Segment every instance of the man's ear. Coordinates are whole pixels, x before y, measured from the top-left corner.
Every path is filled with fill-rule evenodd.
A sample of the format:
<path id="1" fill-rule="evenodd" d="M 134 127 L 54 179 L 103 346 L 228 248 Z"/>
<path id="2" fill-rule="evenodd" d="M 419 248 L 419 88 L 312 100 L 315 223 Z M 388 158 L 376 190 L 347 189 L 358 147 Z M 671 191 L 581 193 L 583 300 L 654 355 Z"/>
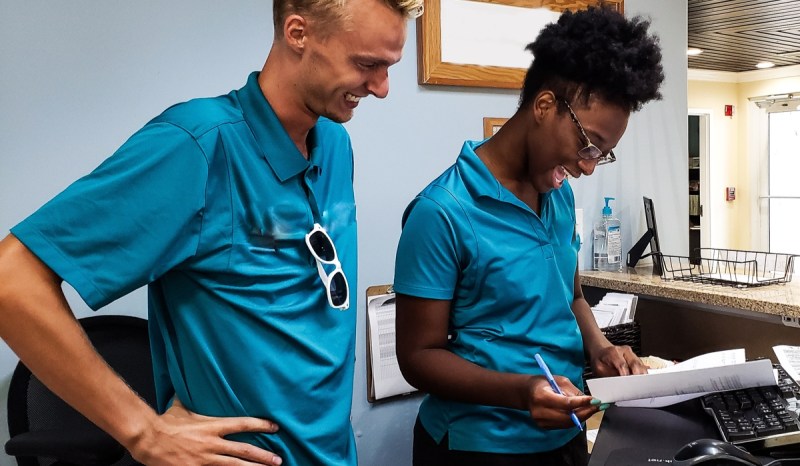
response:
<path id="1" fill-rule="evenodd" d="M 302 53 L 304 49 L 308 26 L 308 22 L 302 15 L 293 14 L 288 16 L 284 22 L 283 37 L 289 47 L 297 53 Z"/>

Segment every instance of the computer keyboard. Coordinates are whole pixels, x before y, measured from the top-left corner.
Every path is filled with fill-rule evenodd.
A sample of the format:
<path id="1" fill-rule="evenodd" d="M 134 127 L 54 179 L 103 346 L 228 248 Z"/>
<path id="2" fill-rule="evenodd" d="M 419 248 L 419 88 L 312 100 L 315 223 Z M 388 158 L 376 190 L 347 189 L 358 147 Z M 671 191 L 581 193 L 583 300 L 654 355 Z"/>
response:
<path id="1" fill-rule="evenodd" d="M 800 449 L 800 423 L 797 418 L 800 413 L 800 387 L 780 365 L 775 365 L 778 376 L 778 385 L 721 392 L 706 395 L 701 398 L 702 406 L 713 418 L 724 440 L 744 448 L 751 452 L 777 448 L 784 449 L 793 445 Z"/>

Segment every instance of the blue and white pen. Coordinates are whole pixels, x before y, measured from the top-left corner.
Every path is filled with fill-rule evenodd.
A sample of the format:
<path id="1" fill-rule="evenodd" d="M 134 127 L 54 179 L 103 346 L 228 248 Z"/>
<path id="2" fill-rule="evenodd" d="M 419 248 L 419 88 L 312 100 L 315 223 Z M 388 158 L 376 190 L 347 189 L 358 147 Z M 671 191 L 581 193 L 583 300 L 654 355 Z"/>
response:
<path id="1" fill-rule="evenodd" d="M 553 376 L 543 358 L 537 353 L 535 356 L 536 361 L 542 371 L 543 371 L 546 378 L 553 390 L 558 394 L 563 395 L 563 394 L 554 379 Z M 573 411 L 572 413 L 571 411 L 570 416 L 574 424 L 583 432 L 583 428 L 581 423 Z"/>

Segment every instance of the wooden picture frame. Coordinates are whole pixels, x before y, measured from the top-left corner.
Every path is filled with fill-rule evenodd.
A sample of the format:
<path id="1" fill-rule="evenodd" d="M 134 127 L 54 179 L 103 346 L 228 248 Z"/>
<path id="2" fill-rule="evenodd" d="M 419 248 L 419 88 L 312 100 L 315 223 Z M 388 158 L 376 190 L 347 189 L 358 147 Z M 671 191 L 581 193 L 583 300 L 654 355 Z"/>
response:
<path id="1" fill-rule="evenodd" d="M 418 80 L 419 84 L 449 85 L 477 87 L 520 89 L 525 76 L 526 68 L 522 68 L 477 64 L 448 63 L 442 61 L 441 0 L 425 0 L 425 12 L 417 21 Z M 462 0 L 485 3 L 497 6 L 510 6 L 532 8 L 545 8 L 559 13 L 567 9 L 582 9 L 598 5 L 610 5 L 622 13 L 624 0 Z M 504 24 L 491 25 L 498 35 L 503 35 Z"/>
<path id="2" fill-rule="evenodd" d="M 508 118 L 490 117 L 483 117 L 483 137 L 487 138 L 495 134 L 508 120 Z"/>

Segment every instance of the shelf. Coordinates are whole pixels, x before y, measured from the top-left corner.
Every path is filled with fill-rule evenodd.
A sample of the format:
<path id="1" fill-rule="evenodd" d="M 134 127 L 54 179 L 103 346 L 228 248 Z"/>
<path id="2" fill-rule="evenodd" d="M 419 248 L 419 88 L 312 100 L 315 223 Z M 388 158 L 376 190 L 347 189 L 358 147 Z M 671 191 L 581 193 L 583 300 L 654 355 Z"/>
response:
<path id="1" fill-rule="evenodd" d="M 689 141 L 687 165 L 689 198 L 688 209 L 689 216 L 688 219 L 689 229 L 688 233 L 690 257 L 694 251 L 701 246 L 701 241 L 702 207 L 700 202 L 701 192 L 701 159 L 700 155 L 698 117 L 689 116 Z M 692 256 L 691 260 L 693 264 L 697 259 Z"/>

